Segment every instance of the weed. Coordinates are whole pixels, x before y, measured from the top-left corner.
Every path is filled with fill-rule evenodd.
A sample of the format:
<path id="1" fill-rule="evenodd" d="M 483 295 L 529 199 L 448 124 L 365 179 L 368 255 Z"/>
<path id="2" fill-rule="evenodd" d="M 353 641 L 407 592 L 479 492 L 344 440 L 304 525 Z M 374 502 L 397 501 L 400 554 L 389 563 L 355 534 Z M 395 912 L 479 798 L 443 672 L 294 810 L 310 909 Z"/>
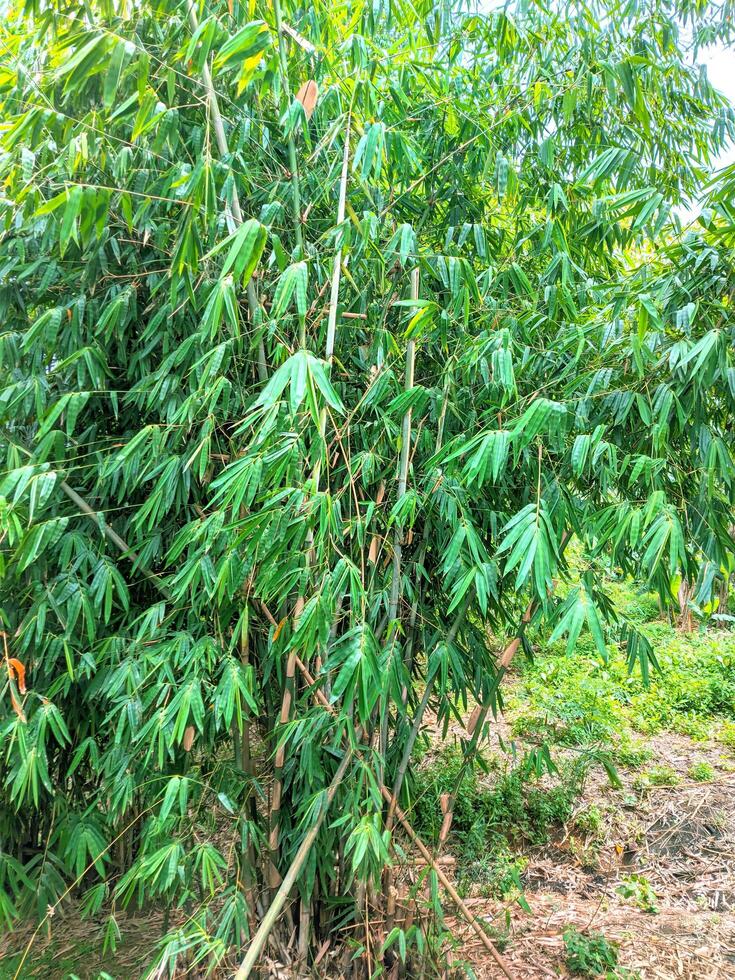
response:
<path id="1" fill-rule="evenodd" d="M 639 768 L 653 758 L 653 752 L 640 741 L 632 739 L 629 735 L 624 734 L 612 752 L 612 757 L 617 764 L 624 767 L 636 769 Z"/>
<path id="2" fill-rule="evenodd" d="M 588 871 L 595 871 L 599 869 L 600 863 L 600 842 L 594 841 L 587 843 L 580 843 L 573 836 L 569 840 L 569 850 L 573 857 L 575 857 L 581 868 Z"/>
<path id="3" fill-rule="evenodd" d="M 543 779 L 519 766 L 497 775 L 494 785 L 488 788 L 480 784 L 475 772 L 467 772 L 456 800 L 452 827 L 454 848 L 465 863 L 485 860 L 489 841 L 496 847 L 499 838 L 512 843 L 542 844 L 547 842 L 553 829 L 563 825 L 569 818 L 582 789 L 587 763 L 565 762 L 559 769 L 554 782 L 550 786 L 547 776 Z M 419 771 L 416 778 L 414 811 L 417 830 L 434 839 L 438 837 L 443 816 L 434 802 L 440 795 L 453 790 L 462 761 L 461 753 L 454 748 L 444 750 L 435 762 Z"/>
<path id="4" fill-rule="evenodd" d="M 636 906 L 643 911 L 653 914 L 657 913 L 656 894 L 645 875 L 631 874 L 623 878 L 621 883 L 616 890 L 622 897 L 633 901 Z"/>
<path id="5" fill-rule="evenodd" d="M 572 658 L 561 643 L 548 644 L 543 656 L 524 668 L 521 686 L 507 698 L 509 706 L 515 709 L 513 732 L 521 738 L 572 746 L 603 745 L 620 765 L 636 768 L 648 761 L 649 753 L 632 739 L 633 732 L 650 735 L 666 729 L 678 731 L 698 741 L 712 737 L 712 719 L 717 720 L 716 737 L 735 749 L 735 634 L 723 632 L 683 634 L 659 617 L 657 598 L 636 592 L 628 581 L 607 581 L 606 590 L 620 612 L 642 630 L 654 646 L 661 673 L 653 675 L 647 687 L 638 674 L 628 675 L 624 653 L 612 649 L 609 663 L 603 664 L 591 645 L 589 636 L 581 635 Z"/>
<path id="6" fill-rule="evenodd" d="M 726 746 L 731 749 L 735 750 L 735 722 L 731 721 L 725 721 L 722 725 L 716 737 Z"/>
<path id="7" fill-rule="evenodd" d="M 692 765 L 689 769 L 687 774 L 689 779 L 698 782 L 709 782 L 715 777 L 715 769 L 708 762 L 699 762 Z"/>
<path id="8" fill-rule="evenodd" d="M 678 774 L 672 767 L 665 765 L 660 765 L 652 767 L 640 776 L 633 782 L 636 789 L 646 789 L 652 786 L 657 787 L 675 786 L 681 782 L 680 778 Z"/>
<path id="9" fill-rule="evenodd" d="M 598 834 L 602 826 L 602 815 L 600 810 L 595 804 L 591 804 L 577 813 L 574 819 L 575 828 L 583 833 L 594 835 Z"/>
<path id="10" fill-rule="evenodd" d="M 467 895 L 473 887 L 482 897 L 500 899 L 505 899 L 511 896 L 522 897 L 523 887 L 521 876 L 528 863 L 524 857 L 512 854 L 505 841 L 501 841 L 496 848 L 477 859 L 461 866 L 458 876 L 458 886 L 461 894 Z"/>
<path id="11" fill-rule="evenodd" d="M 596 977 L 607 974 L 616 970 L 618 963 L 618 950 L 615 944 L 608 941 L 603 934 L 596 932 L 584 933 L 571 926 L 563 934 L 566 951 L 566 966 L 572 974 L 585 977 Z"/>

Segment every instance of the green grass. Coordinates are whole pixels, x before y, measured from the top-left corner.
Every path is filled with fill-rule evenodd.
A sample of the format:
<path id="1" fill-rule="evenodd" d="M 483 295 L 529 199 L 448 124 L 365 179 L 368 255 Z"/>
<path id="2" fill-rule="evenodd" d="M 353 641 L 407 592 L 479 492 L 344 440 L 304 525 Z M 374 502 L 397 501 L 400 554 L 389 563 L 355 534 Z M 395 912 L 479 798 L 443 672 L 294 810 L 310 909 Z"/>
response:
<path id="1" fill-rule="evenodd" d="M 630 583 L 612 581 L 605 586 L 619 611 L 646 634 L 653 647 L 662 672 L 652 674 L 647 687 L 638 674 L 629 674 L 624 653 L 611 644 L 608 663 L 603 663 L 589 635 L 582 634 L 573 653 L 567 654 L 563 643 L 544 646 L 539 640 L 536 661 L 522 665 L 521 678 L 506 699 L 513 720 L 513 733 L 521 737 L 567 746 L 603 745 L 614 749 L 617 764 L 638 768 L 645 762 L 646 748 L 642 738 L 666 730 L 676 731 L 696 739 L 719 738 L 724 745 L 735 748 L 735 634 L 720 631 L 682 633 L 660 617 L 656 597 L 638 593 Z"/>

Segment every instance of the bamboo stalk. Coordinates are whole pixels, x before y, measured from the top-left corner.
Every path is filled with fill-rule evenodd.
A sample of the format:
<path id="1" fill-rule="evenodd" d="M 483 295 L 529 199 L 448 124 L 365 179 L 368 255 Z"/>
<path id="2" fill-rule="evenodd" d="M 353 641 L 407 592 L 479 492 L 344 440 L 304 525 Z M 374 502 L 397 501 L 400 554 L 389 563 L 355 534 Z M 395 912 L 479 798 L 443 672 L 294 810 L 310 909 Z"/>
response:
<path id="1" fill-rule="evenodd" d="M 410 452 L 412 413 L 410 405 L 404 413 L 402 423 L 402 439 L 398 477 L 398 490 L 397 497 L 399 501 L 406 495 Z M 389 612 L 389 627 L 396 619 L 401 590 L 400 586 L 403 534 L 403 527 L 397 523 L 394 536 L 393 576 Z M 414 387 L 415 357 L 415 342 L 412 337 L 407 343 L 405 364 L 404 391 L 409 392 Z M 414 268 L 411 274 L 410 298 L 417 301 L 419 289 L 419 268 Z"/>
<path id="2" fill-rule="evenodd" d="M 384 784 L 380 784 L 381 795 L 393 810 L 396 818 L 420 853 L 426 864 L 432 868 L 452 900 L 481 940 L 488 951 L 509 980 L 516 980 L 515 975 L 495 947 L 470 910 L 458 894 L 442 869 L 441 864 L 435 859 L 409 822 L 405 812 L 394 801 L 394 797 Z M 318 687 L 314 687 L 314 697 L 334 717 L 337 713 Z M 309 686 L 314 686 L 314 679 L 303 664 L 297 659 L 299 668 L 302 672 Z M 235 980 L 243 980 L 248 975 L 237 973 Z M 329 790 L 335 785 L 333 780 Z"/>
<path id="3" fill-rule="evenodd" d="M 270 853 L 269 880 L 271 889 L 277 888 L 280 880 L 276 862 L 280 836 L 280 815 L 283 786 L 283 770 L 285 759 L 285 748 L 281 743 L 276 753 L 270 816 L 269 849 Z M 331 363 L 336 335 L 336 319 L 339 295 L 341 263 L 341 246 L 336 251 L 332 275 L 328 326 L 325 353 L 327 362 Z M 288 723 L 292 704 L 295 698 L 296 651 L 292 649 L 289 654 L 279 721 L 282 726 Z M 345 139 L 337 215 L 338 226 L 344 221 L 348 169 L 351 117 L 348 117 Z M 305 604 L 305 598 L 303 590 L 296 600 L 293 618 L 296 629 Z M 318 492 L 321 470 L 321 453 L 315 463 L 312 475 L 313 492 Z M 324 443 L 327 417 L 326 406 L 320 412 L 318 432 L 320 441 Z M 309 530 L 306 553 L 306 575 L 311 564 L 313 535 Z"/>
<path id="4" fill-rule="evenodd" d="M 256 803 L 252 785 L 254 774 L 251 751 L 251 729 L 250 722 L 246 716 L 243 720 L 243 728 L 240 737 L 240 750 L 239 754 L 240 766 L 250 782 L 248 789 L 249 816 L 251 823 L 255 823 L 257 816 Z M 257 860 L 253 843 L 252 836 L 249 832 L 247 845 L 244 850 L 243 887 L 251 925 L 255 920 L 255 896 Z M 248 667 L 250 660 L 249 623 L 246 616 L 248 607 L 245 605 L 245 618 L 241 625 L 240 648 L 240 658 L 243 665 Z"/>
<path id="5" fill-rule="evenodd" d="M 342 246 L 341 241 L 335 253 L 332 275 L 325 355 L 327 361 L 331 366 L 336 336 L 336 325 L 342 258 Z M 344 142 L 344 148 L 339 193 L 337 216 L 337 228 L 341 227 L 345 220 L 346 194 L 349 169 L 349 144 L 351 128 L 351 113 L 348 119 Z"/>
<path id="6" fill-rule="evenodd" d="M 300 184 L 296 152 L 292 131 L 288 133 L 288 141 L 289 163 L 291 174 L 293 219 L 296 242 L 299 254 L 303 253 L 303 243 L 301 209 Z M 280 0 L 273 0 L 273 6 L 278 37 L 278 43 L 281 83 L 285 98 L 285 111 L 289 108 L 291 101 L 290 85 L 288 79 L 288 64 L 281 9 Z"/>
<path id="7" fill-rule="evenodd" d="M 294 885 L 314 843 L 338 788 L 347 770 L 353 754 L 353 749 L 348 747 L 326 793 L 326 799 L 313 826 L 305 835 L 294 859 L 286 874 L 252 941 L 248 950 L 235 975 L 235 980 L 247 980 L 256 964 L 271 931 Z"/>
<path id="8" fill-rule="evenodd" d="M 276 778 L 274 782 L 271 804 L 269 844 L 271 859 L 268 871 L 269 882 L 272 888 L 277 888 L 280 877 L 274 860 L 278 845 L 282 788 L 282 773 L 284 761 L 284 748 L 280 745 L 276 752 L 275 765 Z M 229 149 L 217 97 L 207 62 L 202 67 L 202 79 L 208 97 L 217 146 L 222 156 L 229 156 Z M 299 251 L 303 251 L 300 208 L 299 180 L 296 165 L 296 153 L 292 135 L 288 139 L 292 179 L 295 234 Z M 291 704 L 295 693 L 295 667 L 293 659 L 289 656 L 280 715 L 281 724 L 288 722 Z M 282 33 L 281 13 L 279 0 L 273 0 L 279 39 L 279 52 L 283 86 L 288 102 L 290 102 L 285 45 Z M 247 298 L 253 324 L 257 324 L 259 306 L 253 283 L 249 280 L 247 290 Z M 231 205 L 233 217 L 238 224 L 242 224 L 243 220 L 237 189 L 233 182 Z M 261 340 L 259 347 L 258 368 L 261 379 L 268 374 Z M 193 0 L 187 0 L 189 19 L 192 30 L 196 30 L 198 22 Z M 298 600 L 294 614 L 296 624 L 303 606 L 303 596 L 300 609 Z"/>
<path id="9" fill-rule="evenodd" d="M 388 616 L 389 641 L 391 646 L 391 656 L 396 639 L 398 610 L 401 592 L 402 550 L 404 531 L 402 523 L 397 521 L 394 533 L 393 552 L 393 571 Z M 405 410 L 402 421 L 402 439 L 399 463 L 397 501 L 401 501 L 406 496 L 410 454 L 412 411 L 410 405 Z M 411 337 L 407 343 L 405 363 L 404 391 L 409 392 L 414 388 L 415 358 L 415 341 Z M 379 751 L 380 757 L 384 762 L 387 749 L 387 743 L 390 705 L 388 697 L 383 707 L 380 732 Z M 417 301 L 419 292 L 419 267 L 411 271 L 410 298 Z"/>
<path id="10" fill-rule="evenodd" d="M 277 860 L 280 837 L 280 816 L 283 788 L 283 772 L 285 761 L 285 745 L 281 742 L 277 748 L 274 763 L 274 776 L 271 796 L 269 837 L 268 842 L 270 857 L 268 874 L 269 884 L 272 891 L 278 888 L 281 880 L 277 865 Z M 292 648 L 287 659 L 286 673 L 278 724 L 282 727 L 288 723 L 292 704 L 295 697 L 296 652 Z M 304 597 L 302 593 L 297 599 L 293 614 L 294 630 L 296 629 L 305 604 Z M 307 564 L 309 559 L 307 550 Z"/>

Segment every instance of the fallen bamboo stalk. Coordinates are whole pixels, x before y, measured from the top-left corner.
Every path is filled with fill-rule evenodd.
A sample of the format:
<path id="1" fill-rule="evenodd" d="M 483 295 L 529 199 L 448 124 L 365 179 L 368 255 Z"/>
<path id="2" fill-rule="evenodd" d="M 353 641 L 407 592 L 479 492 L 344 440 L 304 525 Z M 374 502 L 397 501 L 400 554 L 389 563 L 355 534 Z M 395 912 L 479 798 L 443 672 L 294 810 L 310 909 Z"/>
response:
<path id="1" fill-rule="evenodd" d="M 383 785 L 380 790 L 384 798 L 393 807 L 396 818 L 403 828 L 409 838 L 427 863 L 434 871 L 445 890 L 502 971 L 509 980 L 516 980 L 516 976 L 507 963 L 495 947 L 487 934 L 458 893 L 438 863 L 413 829 L 403 811 L 398 805 L 393 803 L 393 798 L 389 790 Z"/>

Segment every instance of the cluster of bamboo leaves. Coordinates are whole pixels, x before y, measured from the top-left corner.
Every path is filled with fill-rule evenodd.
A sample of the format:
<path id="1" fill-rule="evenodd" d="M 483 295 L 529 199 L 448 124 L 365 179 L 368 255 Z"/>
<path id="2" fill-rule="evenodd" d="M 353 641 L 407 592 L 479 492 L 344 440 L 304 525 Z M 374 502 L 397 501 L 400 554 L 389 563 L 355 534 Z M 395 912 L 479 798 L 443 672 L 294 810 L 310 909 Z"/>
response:
<path id="1" fill-rule="evenodd" d="M 682 575 L 703 607 L 732 561 L 734 367 L 732 363 L 733 174 L 722 175 L 696 228 L 681 229 L 675 208 L 703 191 L 710 160 L 735 133 L 735 116 L 696 64 L 696 42 L 724 31 L 728 17 L 709 5 L 522 2 L 483 14 L 456 0 L 377 3 L 212 2 L 30 0 L 11 6 L 0 34 L 0 444 L 0 625 L 3 637 L 0 839 L 0 918 L 42 915 L 71 889 L 88 913 L 111 912 L 108 941 L 115 943 L 118 910 L 146 900 L 181 909 L 182 926 L 165 951 L 173 959 L 187 946 L 219 961 L 246 943 L 310 827 L 323 820 L 297 881 L 304 952 L 349 920 L 357 881 L 377 880 L 393 854 L 384 785 L 411 809 L 410 749 L 431 710 L 441 728 L 475 700 L 494 707 L 499 679 L 494 653 L 529 608 L 542 635 L 567 638 L 570 656 L 582 630 L 590 630 L 602 657 L 622 655 L 647 672 L 651 650 L 588 573 L 559 601 L 553 595 L 569 538 L 671 598 L 670 581 Z M 326 791 L 347 752 L 350 760 L 325 819 Z"/>

